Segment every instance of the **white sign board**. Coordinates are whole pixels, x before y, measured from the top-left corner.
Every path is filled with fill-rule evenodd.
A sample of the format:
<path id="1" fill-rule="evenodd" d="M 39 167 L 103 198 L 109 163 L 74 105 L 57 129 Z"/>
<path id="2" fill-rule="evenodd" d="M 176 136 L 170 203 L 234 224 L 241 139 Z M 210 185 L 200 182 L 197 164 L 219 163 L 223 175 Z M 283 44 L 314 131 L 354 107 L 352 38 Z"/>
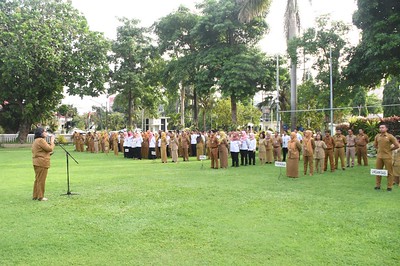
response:
<path id="1" fill-rule="evenodd" d="M 388 176 L 388 172 L 387 170 L 379 169 L 371 169 L 370 174 L 373 175 L 384 176 Z"/>
<path id="2" fill-rule="evenodd" d="M 279 167 L 286 168 L 286 162 L 284 162 L 276 161 L 275 164 L 276 167 Z"/>
<path id="3" fill-rule="evenodd" d="M 202 160 L 206 160 L 206 155 L 199 155 L 199 159 Z"/>

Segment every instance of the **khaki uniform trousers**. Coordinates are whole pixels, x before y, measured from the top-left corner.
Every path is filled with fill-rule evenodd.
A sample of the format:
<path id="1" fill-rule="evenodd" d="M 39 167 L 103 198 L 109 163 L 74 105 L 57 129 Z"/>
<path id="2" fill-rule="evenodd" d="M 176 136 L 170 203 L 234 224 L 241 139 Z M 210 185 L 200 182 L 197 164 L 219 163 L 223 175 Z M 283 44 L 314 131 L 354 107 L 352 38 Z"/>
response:
<path id="1" fill-rule="evenodd" d="M 280 146 L 278 147 L 274 147 L 273 150 L 274 161 L 282 161 L 281 156 L 281 148 Z"/>
<path id="2" fill-rule="evenodd" d="M 393 184 L 393 172 L 392 159 L 390 158 L 385 159 L 379 158 L 377 158 L 376 161 L 376 169 L 383 169 L 383 165 L 388 172 L 387 181 L 387 188 L 392 188 Z M 381 181 L 382 177 L 380 176 L 376 176 L 376 187 L 380 187 L 381 185 Z"/>
<path id="3" fill-rule="evenodd" d="M 327 169 L 328 163 L 327 165 L 328 159 L 329 158 L 330 167 L 331 171 L 334 171 L 335 169 L 334 159 L 333 154 L 333 150 L 331 149 L 326 149 L 325 152 L 324 167 L 324 171 L 328 170 Z"/>
<path id="4" fill-rule="evenodd" d="M 346 147 L 346 156 L 347 166 L 352 166 L 352 167 L 354 166 L 355 156 L 355 147 Z"/>
<path id="5" fill-rule="evenodd" d="M 361 165 L 361 160 L 363 160 L 364 164 L 364 166 L 368 166 L 367 148 L 366 146 L 365 146 L 357 146 L 357 157 L 358 165 Z"/>
<path id="6" fill-rule="evenodd" d="M 44 197 L 45 189 L 45 185 L 46 179 L 48 172 L 48 168 L 38 166 L 34 165 L 35 177 L 33 192 L 33 194 L 32 198 L 35 199 L 41 199 Z"/>
<path id="7" fill-rule="evenodd" d="M 184 161 L 188 161 L 189 159 L 189 153 L 188 148 L 182 148 L 183 158 Z"/>
<path id="8" fill-rule="evenodd" d="M 213 168 L 218 169 L 219 164 L 218 159 L 218 148 L 211 148 L 211 168 Z"/>
<path id="9" fill-rule="evenodd" d="M 309 156 L 303 156 L 304 164 L 304 175 L 308 174 L 307 173 L 307 166 L 309 166 L 310 171 L 310 175 L 313 175 L 313 155 Z"/>
<path id="10" fill-rule="evenodd" d="M 345 168 L 345 152 L 344 147 L 340 147 L 342 148 L 335 148 L 335 165 L 337 170 L 338 168 L 338 163 L 339 157 L 341 162 L 341 167 L 344 168 Z"/>

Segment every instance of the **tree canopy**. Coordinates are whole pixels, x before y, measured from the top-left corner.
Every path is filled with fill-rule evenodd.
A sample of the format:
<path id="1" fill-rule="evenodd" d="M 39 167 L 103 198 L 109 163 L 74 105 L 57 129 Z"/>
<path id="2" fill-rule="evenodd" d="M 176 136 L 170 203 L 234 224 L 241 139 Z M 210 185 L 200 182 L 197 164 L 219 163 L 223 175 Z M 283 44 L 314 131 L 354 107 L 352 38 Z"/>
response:
<path id="1" fill-rule="evenodd" d="M 358 9 L 353 16 L 353 22 L 358 28 L 362 30 L 362 39 L 349 58 L 350 62 L 347 71 L 348 78 L 351 83 L 363 86 L 373 87 L 378 84 L 382 79 L 392 75 L 398 76 L 400 73 L 400 1 L 396 0 L 358 0 Z"/>
<path id="2" fill-rule="evenodd" d="M 24 142 L 32 124 L 41 122 L 53 112 L 63 97 L 64 86 L 71 95 L 87 95 L 96 96 L 104 91 L 104 84 L 108 76 L 109 70 L 107 56 L 109 44 L 102 34 L 89 30 L 86 20 L 70 3 L 60 0 L 2 0 L 0 6 L 0 100 L 9 102 L 0 115 L 0 121 L 3 125 L 11 116 L 17 121 L 14 125 L 19 132 L 19 141 Z"/>

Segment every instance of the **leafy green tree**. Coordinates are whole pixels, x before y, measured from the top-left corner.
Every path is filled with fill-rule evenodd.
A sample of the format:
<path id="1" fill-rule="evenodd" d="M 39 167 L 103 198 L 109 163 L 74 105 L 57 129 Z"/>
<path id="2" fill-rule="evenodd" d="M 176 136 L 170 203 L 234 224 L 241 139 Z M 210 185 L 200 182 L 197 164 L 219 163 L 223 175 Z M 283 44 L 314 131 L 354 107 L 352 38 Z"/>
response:
<path id="1" fill-rule="evenodd" d="M 305 82 L 299 86 L 299 101 L 298 105 L 300 110 L 304 110 L 302 112 L 298 112 L 298 124 L 304 128 L 316 130 L 320 130 L 324 129 L 325 116 L 323 112 L 317 110 L 320 108 L 324 108 L 320 104 L 317 97 L 314 96 L 320 93 L 318 86 L 314 83 L 312 79 Z"/>
<path id="2" fill-rule="evenodd" d="M 352 112 L 353 115 L 363 116 L 367 116 L 368 115 L 367 102 L 367 92 L 366 88 L 362 87 L 358 87 L 357 89 L 358 91 L 352 100 L 352 105 L 353 107 L 357 107 L 357 109 L 353 109 Z"/>
<path id="3" fill-rule="evenodd" d="M 69 94 L 97 96 L 104 91 L 104 84 L 109 71 L 107 56 L 109 44 L 102 34 L 90 31 L 85 18 L 67 2 L 60 0 L 10 0 L 8 1 L 0 1 L 0 74 L 0 99 L 9 101 L 9 106 L 1 114 L 1 124 L 7 124 L 11 117 L 18 125 L 19 141 L 24 143 L 32 124 L 40 122 L 51 116 L 62 98 L 65 85 Z"/>
<path id="4" fill-rule="evenodd" d="M 231 108 L 231 101 L 225 98 L 217 101 L 214 106 L 211 112 L 211 122 L 212 120 L 211 129 L 235 130 L 239 127 L 240 128 L 245 128 L 249 122 L 250 123 L 257 124 L 261 116 L 261 111 L 257 108 L 250 104 L 244 105 L 241 103 L 237 103 L 238 113 L 238 120 L 237 124 L 233 124 L 230 118 Z"/>
<path id="5" fill-rule="evenodd" d="M 241 23 L 238 18 L 240 7 L 235 0 L 222 0 L 220 1 L 205 1 L 200 6 L 204 15 L 200 18 L 199 22 L 196 26 L 195 31 L 199 39 L 200 50 L 197 58 L 198 68 L 202 70 L 202 76 L 201 81 L 212 82 L 217 86 L 224 96 L 230 97 L 231 103 L 231 117 L 233 125 L 237 123 L 237 105 L 238 101 L 246 99 L 254 95 L 263 78 L 266 67 L 261 63 L 264 57 L 254 46 L 260 39 L 267 29 L 267 26 L 264 20 L 260 18 L 256 18 L 245 24 Z M 204 85 L 200 87 L 208 91 L 212 86 Z"/>
<path id="6" fill-rule="evenodd" d="M 384 117 L 397 116 L 399 116 L 400 112 L 400 79 L 397 77 L 392 77 L 388 83 L 384 86 L 383 96 L 383 100 L 382 103 L 383 107 Z"/>
<path id="7" fill-rule="evenodd" d="M 198 22 L 199 15 L 193 13 L 186 7 L 180 6 L 177 11 L 170 14 L 160 19 L 154 26 L 154 32 L 157 34 L 159 47 L 162 54 L 166 54 L 170 59 L 167 63 L 163 77 L 163 83 L 167 90 L 168 98 L 173 101 L 177 101 L 176 97 L 179 91 L 179 102 L 180 122 L 181 126 L 185 126 L 185 116 L 187 92 L 192 92 L 193 104 L 192 108 L 194 125 L 198 125 L 197 98 L 197 91 L 195 86 L 196 68 L 196 59 L 198 48 L 196 37 L 193 33 L 193 29 Z"/>
<path id="8" fill-rule="evenodd" d="M 286 10 L 284 16 L 284 28 L 286 35 L 286 39 L 288 44 L 288 48 L 290 51 L 290 47 L 289 43 L 295 39 L 296 39 L 299 33 L 301 23 L 299 11 L 300 11 L 298 1 L 296 0 L 287 0 L 286 5 Z M 241 5 L 239 16 L 240 21 L 249 21 L 253 18 L 260 15 L 267 11 L 270 5 L 271 0 L 237 0 Z M 290 61 L 290 102 L 291 114 L 290 112 L 291 129 L 294 130 L 297 124 L 297 116 L 296 112 L 297 108 L 297 59 L 295 55 L 289 51 L 289 55 L 294 56 Z M 312 1 L 308 1 L 311 3 Z"/>
<path id="9" fill-rule="evenodd" d="M 290 45 L 291 58 L 297 58 L 297 61 L 304 57 L 297 54 L 301 51 L 311 57 L 312 70 L 316 71 L 315 83 L 317 90 L 314 95 L 317 99 L 319 108 L 328 108 L 330 105 L 330 60 L 332 63 L 333 103 L 334 107 L 343 107 L 349 105 L 356 92 L 353 87 L 348 87 L 343 77 L 343 65 L 348 54 L 350 44 L 345 37 L 349 29 L 343 22 L 337 21 L 331 21 L 328 16 L 321 16 L 316 19 L 316 27 L 307 29 L 301 37 L 293 40 Z M 334 120 L 338 123 L 349 110 L 335 110 L 335 115 Z M 329 116 L 328 111 L 325 116 Z"/>
<path id="10" fill-rule="evenodd" d="M 370 94 L 368 95 L 367 96 L 367 102 L 366 100 L 367 105 L 368 113 L 375 114 L 383 113 L 382 102 L 382 100 L 378 98 L 379 97 L 375 94 Z M 400 109 L 397 109 L 397 115 L 399 110 Z M 400 96 L 399 94 L 398 96 Z"/>
<path id="11" fill-rule="evenodd" d="M 128 114 L 127 127 L 132 129 L 133 123 L 138 121 L 134 120 L 132 114 L 143 109 L 148 109 L 151 113 L 155 113 L 161 98 L 161 91 L 154 76 L 158 76 L 158 65 L 162 61 L 158 52 L 152 45 L 152 40 L 149 35 L 150 31 L 148 28 L 138 27 L 139 20 L 120 19 L 123 25 L 117 28 L 117 39 L 113 42 L 112 49 L 111 62 L 114 66 L 111 76 L 112 79 L 109 93 L 121 93 L 128 103 L 127 114 Z"/>
<path id="12" fill-rule="evenodd" d="M 379 84 L 382 79 L 386 78 L 390 75 L 398 76 L 400 73 L 400 36 L 399 32 L 400 18 L 400 1 L 396 0 L 357 0 L 358 8 L 353 17 L 353 22 L 362 32 L 362 37 L 360 42 L 349 57 L 349 64 L 346 73 L 350 83 L 370 87 L 374 87 Z"/>

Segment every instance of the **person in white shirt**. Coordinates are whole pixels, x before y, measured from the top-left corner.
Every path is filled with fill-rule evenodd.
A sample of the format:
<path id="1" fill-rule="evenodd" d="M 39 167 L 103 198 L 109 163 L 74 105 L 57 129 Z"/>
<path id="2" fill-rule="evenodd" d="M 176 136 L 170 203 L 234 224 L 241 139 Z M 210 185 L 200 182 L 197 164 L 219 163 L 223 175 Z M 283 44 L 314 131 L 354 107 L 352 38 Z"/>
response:
<path id="1" fill-rule="evenodd" d="M 296 134 L 297 138 L 300 143 L 302 143 L 303 139 L 303 135 L 299 132 L 298 131 L 296 128 L 294 131 Z"/>
<path id="2" fill-rule="evenodd" d="M 232 161 L 232 167 L 239 167 L 239 159 L 240 143 L 239 134 L 236 132 L 235 132 L 231 135 L 230 142 L 230 150 Z"/>
<path id="3" fill-rule="evenodd" d="M 283 132 L 282 141 L 282 147 L 283 159 L 284 163 L 286 161 L 286 157 L 288 152 L 288 142 L 290 141 L 290 137 L 287 133 L 287 131 L 285 131 Z"/>
<path id="4" fill-rule="evenodd" d="M 133 158 L 134 153 L 133 140 L 133 134 L 130 130 L 128 133 L 128 136 L 126 142 L 126 147 L 127 147 L 129 151 L 128 152 L 127 158 Z"/>
<path id="5" fill-rule="evenodd" d="M 243 165 L 247 166 L 248 164 L 248 148 L 249 142 L 248 137 L 245 131 L 242 131 L 240 140 L 241 142 L 240 149 L 241 161 L 241 165 Z"/>
<path id="6" fill-rule="evenodd" d="M 143 139 L 140 133 L 138 132 L 135 133 L 134 144 L 134 158 L 137 159 L 141 160 L 142 159 L 141 150 Z"/>
<path id="7" fill-rule="evenodd" d="M 154 132 L 148 131 L 149 137 L 149 148 L 148 159 L 156 159 L 156 150 L 155 152 L 156 144 L 156 139 L 153 133 Z"/>
<path id="8" fill-rule="evenodd" d="M 193 131 L 191 135 L 190 136 L 191 142 L 190 140 L 191 146 L 191 156 L 195 156 L 194 157 L 198 154 L 196 154 L 196 149 L 197 141 L 198 133 Z"/>
<path id="9" fill-rule="evenodd" d="M 249 165 L 255 165 L 255 159 L 256 149 L 256 145 L 257 143 L 255 138 L 254 133 L 250 133 L 249 136 L 248 155 L 249 161 Z"/>

